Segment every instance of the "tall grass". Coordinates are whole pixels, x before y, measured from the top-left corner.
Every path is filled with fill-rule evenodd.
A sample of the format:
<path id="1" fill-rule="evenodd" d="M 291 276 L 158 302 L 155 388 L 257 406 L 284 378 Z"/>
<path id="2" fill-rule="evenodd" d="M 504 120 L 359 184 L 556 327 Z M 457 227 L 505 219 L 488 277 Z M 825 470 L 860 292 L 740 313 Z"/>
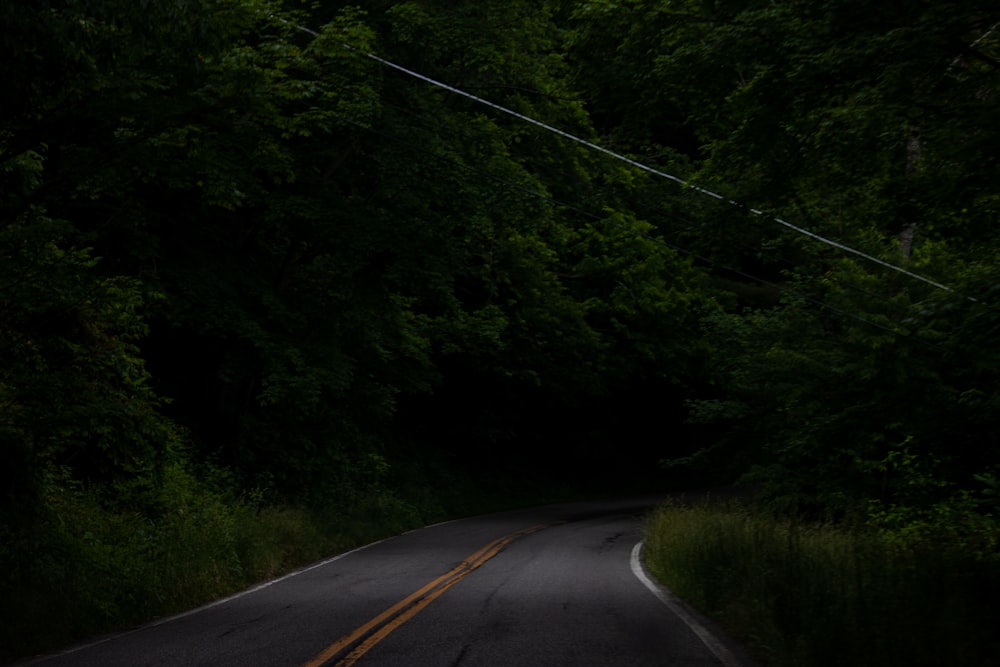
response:
<path id="1" fill-rule="evenodd" d="M 414 508 L 386 491 L 358 494 L 348 503 L 339 503 L 322 510 L 266 505 L 252 496 L 233 497 L 199 481 L 178 467 L 167 471 L 169 478 L 150 502 L 156 510 L 116 509 L 96 494 L 66 483 L 52 484 L 45 506 L 33 510 L 28 523 L 13 530 L 0 525 L 0 663 L 62 647 L 84 638 L 128 627 L 143 621 L 189 609 L 328 556 L 414 526 L 422 520 Z"/>
<path id="2" fill-rule="evenodd" d="M 1000 566 L 943 544 L 925 543 L 904 545 L 869 529 L 799 523 L 742 507 L 704 504 L 692 507 L 671 504 L 660 508 L 648 521 L 645 538 L 647 566 L 660 580 L 688 603 L 716 618 L 767 664 L 776 667 L 849 667 L 881 666 L 974 667 L 1000 664 Z"/>

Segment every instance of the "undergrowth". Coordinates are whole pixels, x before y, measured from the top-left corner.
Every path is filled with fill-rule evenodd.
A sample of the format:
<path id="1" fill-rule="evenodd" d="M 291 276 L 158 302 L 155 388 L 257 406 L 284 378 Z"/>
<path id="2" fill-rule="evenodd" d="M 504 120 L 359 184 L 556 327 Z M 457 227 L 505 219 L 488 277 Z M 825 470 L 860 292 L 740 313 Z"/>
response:
<path id="1" fill-rule="evenodd" d="M 713 617 L 748 646 L 765 664 L 775 667 L 886 667 L 890 666 L 971 667 L 994 665 L 1000 652 L 1000 611 L 995 604 L 1000 592 L 1000 561 L 994 553 L 971 550 L 947 536 L 948 530 L 923 534 L 920 539 L 902 539 L 900 534 L 872 528 L 798 522 L 738 505 L 705 504 L 696 506 L 668 504 L 653 514 L 647 523 L 645 541 L 647 566 L 664 584 L 695 607 Z"/>
<path id="2" fill-rule="evenodd" d="M 66 479 L 50 480 L 44 504 L 0 519 L 0 650 L 0 663 L 66 646 L 84 638 L 125 628 L 148 620 L 186 610 L 321 559 L 417 525 L 428 519 L 417 508 L 386 490 L 375 489 L 317 508 L 266 503 L 261 492 L 234 496 L 214 484 L 200 481 L 178 466 L 166 470 L 166 477 L 144 501 L 120 508 L 104 493 L 86 489 Z M 129 495 L 134 501 L 140 494 L 133 488 Z"/>

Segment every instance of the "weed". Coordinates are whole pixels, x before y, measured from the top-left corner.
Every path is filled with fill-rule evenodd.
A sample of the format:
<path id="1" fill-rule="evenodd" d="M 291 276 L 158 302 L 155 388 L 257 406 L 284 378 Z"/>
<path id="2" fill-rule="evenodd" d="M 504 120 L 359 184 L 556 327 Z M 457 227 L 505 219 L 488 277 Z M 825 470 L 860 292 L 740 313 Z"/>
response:
<path id="1" fill-rule="evenodd" d="M 704 505 L 692 507 L 665 505 L 650 517 L 646 530 L 646 559 L 651 571 L 678 595 L 718 620 L 749 645 L 765 663 L 778 667 L 906 666 L 967 667 L 993 665 L 1000 649 L 994 632 L 1000 621 L 994 602 L 1000 590 L 1000 572 L 997 565 L 946 545 L 923 542 L 903 544 L 895 537 L 867 528 L 797 522 L 736 505 Z"/>

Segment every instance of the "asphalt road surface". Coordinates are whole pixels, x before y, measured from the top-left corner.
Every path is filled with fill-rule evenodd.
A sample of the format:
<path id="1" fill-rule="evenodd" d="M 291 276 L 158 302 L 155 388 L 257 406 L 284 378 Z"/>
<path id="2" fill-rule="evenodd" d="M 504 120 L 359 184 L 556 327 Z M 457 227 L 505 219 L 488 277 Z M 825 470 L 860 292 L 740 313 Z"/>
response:
<path id="1" fill-rule="evenodd" d="M 742 650 L 648 578 L 639 563 L 640 516 L 656 499 L 635 499 L 630 501 L 573 503 L 484 516 L 425 527 L 342 555 L 205 607 L 28 663 L 41 666 L 284 666 L 391 667 L 604 665 L 697 667 L 750 665 Z"/>

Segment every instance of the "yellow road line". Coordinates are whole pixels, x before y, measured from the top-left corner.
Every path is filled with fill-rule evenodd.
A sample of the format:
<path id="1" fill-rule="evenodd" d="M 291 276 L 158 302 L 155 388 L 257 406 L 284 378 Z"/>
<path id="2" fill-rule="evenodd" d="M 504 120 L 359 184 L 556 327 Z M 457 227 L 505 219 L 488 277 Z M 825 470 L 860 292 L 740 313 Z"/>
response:
<path id="1" fill-rule="evenodd" d="M 353 645 L 357 643 L 351 651 L 335 663 L 337 667 L 349 667 L 392 632 L 417 614 L 446 591 L 498 554 L 507 544 L 521 537 L 543 529 L 546 525 L 540 525 L 518 531 L 497 539 L 474 552 L 451 570 L 430 582 L 329 646 L 302 667 L 320 667 Z"/>

